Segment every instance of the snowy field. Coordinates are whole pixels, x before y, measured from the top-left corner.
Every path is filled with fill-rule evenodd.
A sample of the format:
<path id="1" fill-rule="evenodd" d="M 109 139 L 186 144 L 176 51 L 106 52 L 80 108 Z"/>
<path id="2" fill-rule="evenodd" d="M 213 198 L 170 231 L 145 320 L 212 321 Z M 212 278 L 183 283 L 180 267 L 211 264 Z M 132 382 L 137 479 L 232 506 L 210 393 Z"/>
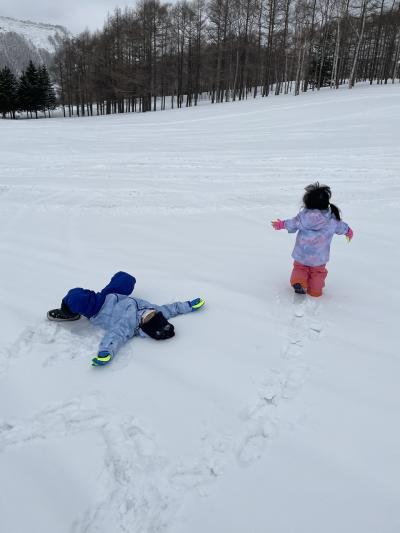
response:
<path id="1" fill-rule="evenodd" d="M 400 529 L 400 358 L 396 343 L 399 324 L 400 202 L 400 88 L 398 84 L 279 97 L 166 112 L 74 119 L 0 121 L 0 252 L 1 256 L 0 317 L 2 342 L 0 348 L 0 533 L 358 533 L 398 533 Z M 62 325 L 46 321 L 46 310 L 57 306 L 68 288 L 79 286 L 100 290 L 118 269 L 137 276 L 135 295 L 159 303 L 204 296 L 208 306 L 200 312 L 175 318 L 176 338 L 162 343 L 135 337 L 107 368 L 89 366 L 102 334 L 86 320 Z M 332 186 L 333 199 L 356 234 L 350 245 L 342 236 L 334 238 L 325 294 L 321 299 L 296 301 L 288 284 L 294 235 L 272 231 L 269 220 L 294 216 L 299 208 L 304 186 L 317 179 Z"/>

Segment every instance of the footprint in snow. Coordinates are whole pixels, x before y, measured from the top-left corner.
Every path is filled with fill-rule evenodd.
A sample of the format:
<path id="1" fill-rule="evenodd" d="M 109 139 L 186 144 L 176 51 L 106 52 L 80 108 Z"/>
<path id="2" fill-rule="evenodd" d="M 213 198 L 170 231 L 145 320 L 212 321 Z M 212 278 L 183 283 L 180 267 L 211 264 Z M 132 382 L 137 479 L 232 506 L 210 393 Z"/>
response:
<path id="1" fill-rule="evenodd" d="M 241 414 L 241 418 L 245 421 L 254 420 L 259 418 L 265 415 L 265 413 L 278 406 L 282 397 L 282 393 L 284 386 L 285 378 L 285 374 L 279 371 L 271 371 L 267 377 L 263 381 L 260 385 L 256 398 L 244 408 Z"/>
<path id="2" fill-rule="evenodd" d="M 275 423 L 268 419 L 261 420 L 256 424 L 254 426 L 245 437 L 239 447 L 237 454 L 237 461 L 242 466 L 247 466 L 261 458 L 264 453 L 269 441 L 277 435 L 277 427 Z"/>
<path id="3" fill-rule="evenodd" d="M 210 438 L 208 434 L 203 437 L 202 451 L 199 458 L 194 464 L 188 465 L 180 465 L 174 468 L 169 477 L 170 482 L 175 488 L 184 490 L 195 489 L 201 495 L 205 495 L 205 488 L 223 473 L 226 463 L 229 459 L 232 447 L 231 437 L 227 435 L 214 438 Z"/>

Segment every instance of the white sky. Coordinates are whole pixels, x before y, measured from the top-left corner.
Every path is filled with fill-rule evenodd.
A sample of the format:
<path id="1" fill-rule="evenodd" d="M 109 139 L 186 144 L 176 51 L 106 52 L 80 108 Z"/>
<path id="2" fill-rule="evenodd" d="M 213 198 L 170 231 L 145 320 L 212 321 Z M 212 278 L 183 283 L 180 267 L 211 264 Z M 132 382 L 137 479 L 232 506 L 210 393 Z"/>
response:
<path id="1" fill-rule="evenodd" d="M 0 16 L 4 16 L 22 20 L 30 20 L 34 22 L 40 22 L 65 26 L 71 33 L 78 33 L 82 31 L 87 27 L 92 31 L 99 28 L 102 28 L 108 12 L 113 12 L 115 7 L 118 5 L 122 8 L 126 5 L 132 7 L 136 4 L 135 0 L 34 0 L 1 0 L 0 9 Z"/>

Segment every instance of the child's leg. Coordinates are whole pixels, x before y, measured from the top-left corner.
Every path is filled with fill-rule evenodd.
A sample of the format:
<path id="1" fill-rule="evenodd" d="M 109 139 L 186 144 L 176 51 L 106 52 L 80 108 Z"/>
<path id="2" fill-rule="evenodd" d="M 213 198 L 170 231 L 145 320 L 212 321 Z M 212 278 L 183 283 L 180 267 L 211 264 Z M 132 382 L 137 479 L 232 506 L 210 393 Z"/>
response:
<path id="1" fill-rule="evenodd" d="M 156 310 L 161 312 L 167 320 L 177 315 L 182 314 L 188 313 L 192 311 L 190 304 L 187 300 L 186 302 L 175 302 L 171 304 L 168 304 L 160 306 L 153 306 Z"/>
<path id="2" fill-rule="evenodd" d="M 324 265 L 314 267 L 310 267 L 310 274 L 309 283 L 308 287 L 307 294 L 314 297 L 318 297 L 322 295 L 322 290 L 325 285 L 325 280 L 328 272 Z"/>
<path id="3" fill-rule="evenodd" d="M 290 280 L 291 285 L 298 283 L 305 289 L 307 289 L 308 285 L 309 271 L 309 267 L 298 262 L 294 260 L 294 265 Z"/>

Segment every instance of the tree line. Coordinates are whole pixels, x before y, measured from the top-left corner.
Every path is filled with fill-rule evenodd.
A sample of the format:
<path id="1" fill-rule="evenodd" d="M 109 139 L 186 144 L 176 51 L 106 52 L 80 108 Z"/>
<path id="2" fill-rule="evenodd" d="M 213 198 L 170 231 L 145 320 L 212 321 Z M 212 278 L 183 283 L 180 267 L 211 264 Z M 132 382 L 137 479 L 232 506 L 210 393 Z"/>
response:
<path id="1" fill-rule="evenodd" d="M 56 56 L 54 74 L 60 89 L 60 101 L 65 114 L 89 115 L 165 109 L 167 97 L 170 107 L 195 106 L 201 98 L 209 98 L 212 103 L 268 95 L 272 90 L 275 94 L 316 90 L 324 86 L 338 87 L 346 82 L 350 88 L 359 80 L 382 83 L 397 79 L 399 72 L 400 50 L 400 0 L 181 0 L 174 4 L 162 3 L 158 0 L 141 0 L 135 8 L 117 9 L 108 18 L 102 31 L 94 33 L 84 32 L 75 38 L 67 40 Z"/>
<path id="2" fill-rule="evenodd" d="M 73 38 L 66 39 L 56 53 L 52 74 L 58 90 L 59 101 L 65 116 L 119 113 L 137 111 L 143 112 L 160 109 L 197 105 L 200 99 L 208 99 L 213 103 L 240 100 L 245 98 L 293 92 L 295 94 L 328 86 L 336 88 L 345 83 L 351 89 L 358 80 L 380 83 L 394 82 L 399 77 L 400 55 L 400 0 L 180 0 L 172 5 L 158 0 L 140 0 L 134 8 L 116 9 L 107 19 L 102 30 L 94 33 L 86 31 Z M 28 113 L 36 112 L 25 107 Z"/>
<path id="3" fill-rule="evenodd" d="M 4 119 L 7 115 L 15 119 L 18 112 L 26 112 L 27 117 L 38 117 L 39 112 L 50 115 L 50 111 L 56 108 L 56 96 L 54 88 L 47 69 L 45 65 L 35 66 L 31 60 L 27 67 L 18 78 L 8 67 L 4 67 L 0 72 L 0 112 Z"/>

